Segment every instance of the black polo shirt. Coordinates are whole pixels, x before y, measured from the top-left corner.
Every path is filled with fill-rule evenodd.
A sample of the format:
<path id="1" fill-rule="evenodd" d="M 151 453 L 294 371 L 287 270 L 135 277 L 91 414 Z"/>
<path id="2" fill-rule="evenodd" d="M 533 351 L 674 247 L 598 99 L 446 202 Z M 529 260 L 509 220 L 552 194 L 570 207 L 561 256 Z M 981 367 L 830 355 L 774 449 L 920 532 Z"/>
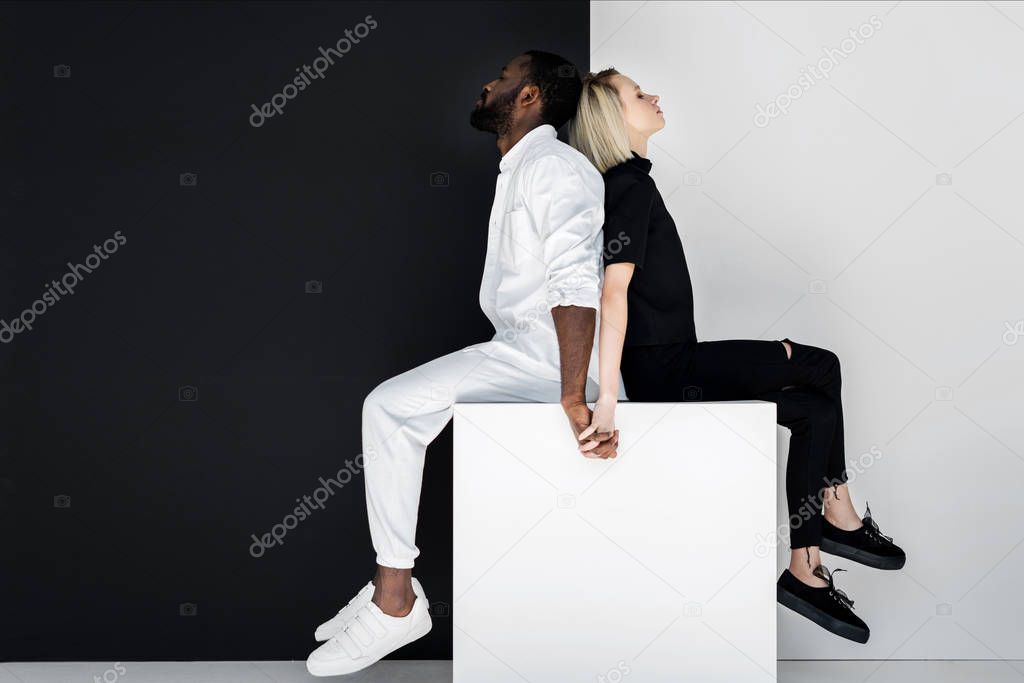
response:
<path id="1" fill-rule="evenodd" d="M 634 153 L 632 158 L 607 170 L 603 176 L 605 185 L 604 264 L 630 262 L 636 265 L 627 293 L 628 317 L 624 346 L 638 346 L 675 343 L 697 343 L 693 315 L 693 297 L 691 283 L 681 241 L 675 225 L 650 174 L 651 161 Z"/>

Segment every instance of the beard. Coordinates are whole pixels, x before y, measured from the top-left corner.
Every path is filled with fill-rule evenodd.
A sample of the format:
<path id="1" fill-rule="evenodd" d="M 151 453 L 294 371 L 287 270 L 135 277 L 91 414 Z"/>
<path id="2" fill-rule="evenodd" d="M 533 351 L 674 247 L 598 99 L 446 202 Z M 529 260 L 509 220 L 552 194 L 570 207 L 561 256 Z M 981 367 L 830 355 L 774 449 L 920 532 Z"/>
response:
<path id="1" fill-rule="evenodd" d="M 502 95 L 496 97 L 488 104 L 483 104 L 471 112 L 470 119 L 470 125 L 477 130 L 494 133 L 500 137 L 508 132 L 512 124 L 512 115 L 517 94 L 521 88 L 517 87 Z"/>

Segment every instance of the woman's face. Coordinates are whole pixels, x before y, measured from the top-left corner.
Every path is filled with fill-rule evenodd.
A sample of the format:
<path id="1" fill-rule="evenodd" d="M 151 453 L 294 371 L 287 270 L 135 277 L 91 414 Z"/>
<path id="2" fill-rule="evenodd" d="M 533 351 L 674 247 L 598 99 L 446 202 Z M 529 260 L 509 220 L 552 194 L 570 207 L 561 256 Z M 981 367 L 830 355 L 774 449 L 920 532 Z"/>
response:
<path id="1" fill-rule="evenodd" d="M 638 84 L 628 77 L 617 73 L 609 81 L 617 91 L 623 107 L 624 120 L 628 128 L 634 130 L 643 136 L 647 137 L 665 127 L 665 119 L 658 104 L 659 96 L 643 92 Z"/>

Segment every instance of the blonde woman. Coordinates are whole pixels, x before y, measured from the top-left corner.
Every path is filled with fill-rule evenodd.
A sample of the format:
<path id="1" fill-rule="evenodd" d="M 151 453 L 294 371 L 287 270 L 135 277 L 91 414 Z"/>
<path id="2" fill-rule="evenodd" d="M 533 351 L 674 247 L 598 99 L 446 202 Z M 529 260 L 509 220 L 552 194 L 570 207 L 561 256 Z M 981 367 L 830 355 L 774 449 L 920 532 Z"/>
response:
<path id="1" fill-rule="evenodd" d="M 694 324 L 692 290 L 684 250 L 675 225 L 650 174 L 652 163 L 647 157 L 648 139 L 667 125 L 657 97 L 644 91 L 635 81 L 611 68 L 585 77 L 577 114 L 570 126 L 570 143 L 589 158 L 605 179 L 604 276 L 599 337 L 600 394 L 590 427 L 580 434 L 584 454 L 596 443 L 585 439 L 592 433 L 614 433 L 620 370 L 626 395 L 632 401 L 705 401 L 757 399 L 776 402 L 778 422 L 792 431 L 786 477 L 787 502 L 790 513 L 791 562 L 778 581 L 777 601 L 838 635 L 863 644 L 869 637 L 869 628 L 852 610 L 853 601 L 834 586 L 831 573 L 821 564 L 821 551 L 880 569 L 899 569 L 905 563 L 905 552 L 880 532 L 868 509 L 862 520 L 852 504 L 846 482 L 840 364 L 834 352 L 785 339 L 698 341 Z"/>

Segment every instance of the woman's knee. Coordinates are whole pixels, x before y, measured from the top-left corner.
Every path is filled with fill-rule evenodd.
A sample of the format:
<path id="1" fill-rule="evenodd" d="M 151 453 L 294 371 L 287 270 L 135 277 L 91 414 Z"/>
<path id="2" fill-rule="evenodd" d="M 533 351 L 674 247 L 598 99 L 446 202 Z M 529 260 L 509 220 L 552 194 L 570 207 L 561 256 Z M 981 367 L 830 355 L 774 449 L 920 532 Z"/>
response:
<path id="1" fill-rule="evenodd" d="M 838 409 L 834 402 L 824 395 L 810 389 L 787 391 L 788 399 L 791 403 L 787 407 L 786 412 L 794 416 L 794 421 L 804 421 L 809 426 L 823 426 L 830 427 L 834 426 L 838 418 Z"/>

